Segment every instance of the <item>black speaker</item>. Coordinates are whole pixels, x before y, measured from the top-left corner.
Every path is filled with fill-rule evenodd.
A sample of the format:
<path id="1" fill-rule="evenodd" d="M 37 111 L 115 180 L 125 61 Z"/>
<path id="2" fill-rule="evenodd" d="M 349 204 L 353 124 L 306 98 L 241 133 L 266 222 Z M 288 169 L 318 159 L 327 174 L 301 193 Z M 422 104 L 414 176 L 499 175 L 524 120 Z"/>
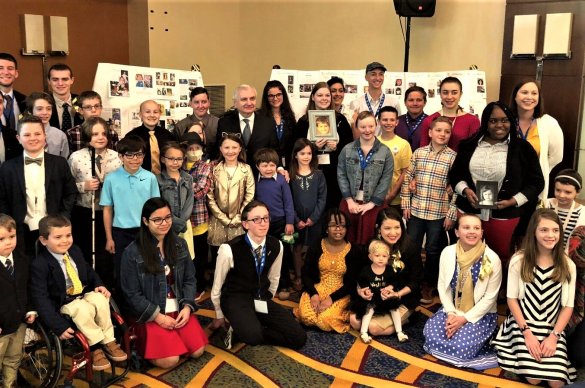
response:
<path id="1" fill-rule="evenodd" d="M 435 12 L 436 0 L 394 0 L 394 5 L 396 13 L 400 16 L 407 17 L 432 17 Z"/>

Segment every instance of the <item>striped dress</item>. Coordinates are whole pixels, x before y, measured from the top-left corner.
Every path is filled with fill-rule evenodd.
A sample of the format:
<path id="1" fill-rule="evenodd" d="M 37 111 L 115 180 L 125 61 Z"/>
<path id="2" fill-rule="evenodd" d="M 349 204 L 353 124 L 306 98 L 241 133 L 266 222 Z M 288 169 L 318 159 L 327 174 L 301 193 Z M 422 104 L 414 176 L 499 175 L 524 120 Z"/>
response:
<path id="1" fill-rule="evenodd" d="M 554 356 L 541 359 L 540 364 L 531 356 L 525 344 L 524 337 L 512 314 L 510 314 L 500 328 L 498 333 L 492 343 L 497 351 L 498 362 L 501 368 L 525 377 L 540 380 L 562 380 L 568 383 L 576 379 L 576 370 L 571 365 L 567 356 L 567 345 L 566 336 L 563 331 L 557 343 L 557 350 Z M 533 282 L 526 284 L 524 298 L 519 300 L 521 310 L 531 331 L 540 342 L 550 335 L 561 310 L 561 297 L 562 283 L 553 281 L 550 277 L 553 271 L 554 267 L 543 269 L 537 266 L 534 271 L 535 275 Z"/>

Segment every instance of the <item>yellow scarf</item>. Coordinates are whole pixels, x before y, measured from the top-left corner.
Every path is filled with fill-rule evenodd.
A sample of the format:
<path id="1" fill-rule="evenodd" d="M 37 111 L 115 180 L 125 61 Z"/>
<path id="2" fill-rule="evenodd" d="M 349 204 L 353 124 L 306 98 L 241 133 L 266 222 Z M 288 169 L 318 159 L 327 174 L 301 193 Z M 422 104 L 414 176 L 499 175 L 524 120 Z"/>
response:
<path id="1" fill-rule="evenodd" d="M 474 294 L 473 283 L 471 273 L 471 267 L 476 261 L 484 255 L 486 245 L 483 241 L 466 252 L 458 241 L 456 247 L 456 259 L 459 266 L 459 270 L 456 283 L 455 296 L 455 304 L 456 308 L 464 313 L 474 307 Z"/>

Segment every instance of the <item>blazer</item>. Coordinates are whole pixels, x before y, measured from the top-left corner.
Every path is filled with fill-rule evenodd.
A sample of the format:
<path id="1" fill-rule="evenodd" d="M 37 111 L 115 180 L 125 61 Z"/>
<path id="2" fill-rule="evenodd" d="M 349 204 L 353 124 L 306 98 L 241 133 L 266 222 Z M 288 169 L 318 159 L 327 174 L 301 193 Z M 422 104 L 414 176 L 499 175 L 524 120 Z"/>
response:
<path id="1" fill-rule="evenodd" d="M 68 164 L 65 158 L 49 154 L 45 152 L 44 157 L 46 204 L 47 214 L 60 214 L 70 218 L 77 193 L 77 187 Z M 22 153 L 17 157 L 7 161 L 0 167 L 0 212 L 10 215 L 14 218 L 17 224 L 17 229 L 22 233 L 27 210 L 24 165 L 24 157 Z"/>
<path id="2" fill-rule="evenodd" d="M 12 159 L 23 153 L 23 149 L 20 143 L 17 139 L 17 135 L 16 131 L 4 126 L 0 122 L 0 130 L 4 143 L 5 161 Z"/>
<path id="3" fill-rule="evenodd" d="M 57 128 L 62 129 L 60 121 L 55 100 L 53 100 L 52 109 L 52 114 L 49 123 L 50 126 Z M 72 122 L 72 127 L 74 127 L 82 124 L 84 120 L 82 116 L 77 112 L 73 109 Z M 72 102 L 79 96 L 76 94 L 71 94 L 71 98 Z"/>
<path id="4" fill-rule="evenodd" d="M 273 119 L 259 114 L 257 111 L 254 115 L 254 123 L 249 143 L 246 147 L 246 161 L 252 168 L 254 175 L 258 175 L 253 157 L 255 152 L 262 148 L 272 148 L 278 152 L 279 148 L 279 144 L 275 130 L 276 123 Z M 219 155 L 219 143 L 222 137 L 222 132 L 242 134 L 242 131 L 240 127 L 239 114 L 237 110 L 226 114 L 220 119 L 219 119 L 215 145 L 217 149 L 214 155 Z M 284 155 L 278 155 L 282 157 Z"/>
<path id="5" fill-rule="evenodd" d="M 15 90 L 13 90 L 14 96 L 15 99 L 17 103 L 21 114 L 25 112 L 26 108 L 26 95 Z"/>
<path id="6" fill-rule="evenodd" d="M 27 312 L 32 310 L 29 303 L 28 298 L 29 261 L 27 256 L 23 254 L 18 250 L 14 250 L 13 254 L 14 276 L 10 275 L 4 265 L 0 264 L 0 295 L 2 295 L 2 299 L 0 303 L 0 321 L 1 335 L 7 335 L 15 332 L 24 319 Z"/>
<path id="7" fill-rule="evenodd" d="M 503 183 L 497 195 L 497 200 L 504 200 L 509 199 L 520 192 L 525 195 L 529 202 L 535 202 L 544 187 L 544 179 L 537 155 L 532 146 L 511 134 L 506 161 L 506 171 Z M 476 188 L 472 178 L 469 166 L 470 161 L 478 145 L 478 138 L 475 136 L 459 144 L 459 150 L 449 173 L 449 183 L 454 188 L 462 181 L 466 182 L 467 186 L 475 192 Z M 492 218 L 510 219 L 520 217 L 525 211 L 523 206 L 518 207 L 514 206 L 499 210 L 492 210 Z M 480 214 L 480 209 L 473 208 L 466 197 L 459 195 L 456 201 L 457 208 L 466 213 Z"/>
<path id="8" fill-rule="evenodd" d="M 72 325 L 59 313 L 61 307 L 67 303 L 66 284 L 65 276 L 57 259 L 44 247 L 42 247 L 36 258 L 32 262 L 30 268 L 30 294 L 33 305 L 42 320 L 54 334 L 59 335 L 63 332 Z M 103 283 L 95 271 L 85 260 L 81 251 L 77 246 L 73 245 L 68 252 L 70 257 L 76 265 L 79 277 L 84 287 L 84 292 L 90 292 L 99 286 L 103 286 Z"/>
<path id="9" fill-rule="evenodd" d="M 488 313 L 497 313 L 497 299 L 502 279 L 502 268 L 500 260 L 497 254 L 487 246 L 484 254 L 489 258 L 492 268 L 492 272 L 490 276 L 482 280 L 478 279 L 474 287 L 474 307 L 465 313 L 458 311 L 453 303 L 454 297 L 454 290 L 451 289 L 450 284 L 456 268 L 456 243 L 447 247 L 442 251 L 440 259 L 439 274 L 438 283 L 437 287 L 440 299 L 446 313 L 453 312 L 458 315 L 464 316 L 468 322 L 474 323 L 478 321 Z"/>

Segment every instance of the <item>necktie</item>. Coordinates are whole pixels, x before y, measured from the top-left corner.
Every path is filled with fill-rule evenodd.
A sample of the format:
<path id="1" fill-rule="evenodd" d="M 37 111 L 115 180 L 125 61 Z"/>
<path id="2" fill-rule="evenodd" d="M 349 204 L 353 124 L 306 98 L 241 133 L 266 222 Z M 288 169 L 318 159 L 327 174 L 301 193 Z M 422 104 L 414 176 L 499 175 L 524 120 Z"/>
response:
<path id="1" fill-rule="evenodd" d="M 67 291 L 67 295 L 75 295 L 80 294 L 83 290 L 83 286 L 80 280 L 77 272 L 71 263 L 70 258 L 67 253 L 63 256 L 63 260 L 65 265 L 67 275 L 71 281 L 72 285 Z"/>
<path id="2" fill-rule="evenodd" d="M 35 163 L 40 166 L 42 165 L 43 158 L 35 158 L 25 157 L 25 165 L 27 165 Z"/>
<path id="3" fill-rule="evenodd" d="M 6 259 L 6 261 L 5 265 L 7 270 L 12 277 L 14 274 L 14 267 L 12 261 L 10 259 Z"/>
<path id="4" fill-rule="evenodd" d="M 150 144 L 151 160 L 151 172 L 156 175 L 160 173 L 160 152 L 158 142 L 155 136 L 154 130 L 150 130 L 149 133 L 150 137 L 149 140 Z"/>
<path id="5" fill-rule="evenodd" d="M 249 119 L 243 119 L 244 123 L 245 121 L 245 126 L 243 132 L 243 138 L 245 146 L 247 146 L 249 142 L 251 135 L 251 131 L 249 123 Z"/>
<path id="6" fill-rule="evenodd" d="M 62 106 L 63 110 L 61 128 L 64 132 L 72 127 L 72 121 L 71 116 L 69 110 L 69 104 L 65 103 Z"/>
<path id="7" fill-rule="evenodd" d="M 263 247 L 262 246 L 258 246 L 258 247 L 254 249 L 254 254 L 256 262 L 256 265 L 259 265 L 261 261 L 262 255 L 262 251 Z"/>
<path id="8" fill-rule="evenodd" d="M 15 128 L 15 124 L 13 100 L 12 96 L 6 94 L 4 95 L 5 105 L 4 114 L 6 122 L 7 127 L 11 128 L 13 131 Z"/>

